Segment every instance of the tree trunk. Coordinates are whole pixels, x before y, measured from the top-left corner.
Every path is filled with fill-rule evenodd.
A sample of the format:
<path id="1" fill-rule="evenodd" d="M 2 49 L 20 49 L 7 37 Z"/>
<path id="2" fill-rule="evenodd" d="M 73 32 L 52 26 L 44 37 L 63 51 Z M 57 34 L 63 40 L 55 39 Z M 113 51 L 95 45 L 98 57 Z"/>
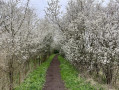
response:
<path id="1" fill-rule="evenodd" d="M 112 82 L 112 74 L 113 76 L 112 72 L 113 73 L 110 65 L 107 66 L 106 75 L 106 83 L 109 84 Z"/>
<path id="2" fill-rule="evenodd" d="M 13 68 L 14 70 L 13 65 L 13 59 L 11 59 L 9 63 L 9 77 L 10 83 L 9 90 L 13 90 L 13 73 L 14 72 Z"/>

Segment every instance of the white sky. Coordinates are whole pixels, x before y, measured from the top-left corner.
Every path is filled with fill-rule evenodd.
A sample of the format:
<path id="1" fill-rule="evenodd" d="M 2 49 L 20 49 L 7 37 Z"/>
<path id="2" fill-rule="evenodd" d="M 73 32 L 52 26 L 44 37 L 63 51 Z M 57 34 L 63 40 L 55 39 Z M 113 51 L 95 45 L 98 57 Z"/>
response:
<path id="1" fill-rule="evenodd" d="M 30 0 L 30 7 L 33 7 L 34 8 L 36 12 L 39 17 L 44 17 L 45 13 L 44 12 L 45 7 L 47 7 L 47 0 Z M 67 2 L 70 0 L 60 0 L 61 10 L 64 11 L 65 11 L 65 6 L 66 8 Z M 104 5 L 107 5 L 105 4 L 109 2 L 109 0 L 103 0 L 105 1 Z M 101 0 L 96 0 L 99 1 Z M 24 0 L 24 1 L 25 1 L 26 0 Z"/>
<path id="2" fill-rule="evenodd" d="M 46 6 L 47 8 L 47 0 L 30 0 L 30 7 L 33 7 L 38 15 L 39 17 L 43 17 L 45 15 L 44 10 Z M 64 11 L 65 11 L 65 8 L 67 4 L 68 0 L 60 0 L 61 10 Z"/>

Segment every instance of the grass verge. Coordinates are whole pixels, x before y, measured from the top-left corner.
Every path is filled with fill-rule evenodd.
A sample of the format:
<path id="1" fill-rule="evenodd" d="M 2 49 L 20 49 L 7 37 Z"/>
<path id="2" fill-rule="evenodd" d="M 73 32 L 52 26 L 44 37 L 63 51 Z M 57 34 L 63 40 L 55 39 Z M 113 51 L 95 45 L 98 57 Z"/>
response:
<path id="1" fill-rule="evenodd" d="M 46 72 L 50 64 L 50 63 L 54 57 L 55 55 L 54 54 L 50 56 L 47 61 L 41 64 L 38 68 L 28 75 L 28 76 L 21 85 L 15 88 L 14 90 L 42 90 L 43 86 L 45 82 L 45 80 Z"/>
<path id="2" fill-rule="evenodd" d="M 78 76 L 79 74 L 77 70 L 66 60 L 62 57 L 60 56 L 58 56 L 58 60 L 60 61 L 61 75 L 63 81 L 64 79 L 65 85 L 65 87 L 69 90 L 104 90 L 102 88 L 96 89 L 96 87 L 95 86 L 91 86 L 91 84 L 86 82 L 85 81 L 84 79 L 80 77 L 80 79 Z"/>

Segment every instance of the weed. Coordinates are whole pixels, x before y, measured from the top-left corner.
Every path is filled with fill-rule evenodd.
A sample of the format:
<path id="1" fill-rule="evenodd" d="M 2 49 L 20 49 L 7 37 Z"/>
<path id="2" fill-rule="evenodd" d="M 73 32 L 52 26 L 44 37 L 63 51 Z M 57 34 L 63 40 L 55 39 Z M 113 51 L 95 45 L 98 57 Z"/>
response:
<path id="1" fill-rule="evenodd" d="M 14 90 L 42 90 L 43 86 L 45 82 L 45 80 L 46 72 L 50 64 L 50 63 L 55 55 L 51 55 L 47 61 L 41 64 L 38 68 L 28 75 L 28 76 L 21 85 L 15 88 Z"/>

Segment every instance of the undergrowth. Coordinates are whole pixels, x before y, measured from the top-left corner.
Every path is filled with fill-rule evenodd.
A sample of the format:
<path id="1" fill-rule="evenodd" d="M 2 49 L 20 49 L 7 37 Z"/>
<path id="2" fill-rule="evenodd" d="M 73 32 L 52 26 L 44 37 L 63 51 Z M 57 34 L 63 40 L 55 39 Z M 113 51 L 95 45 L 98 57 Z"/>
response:
<path id="1" fill-rule="evenodd" d="M 95 86 L 91 86 L 91 84 L 84 81 L 86 80 L 80 77 L 80 79 L 78 76 L 79 74 L 77 70 L 66 60 L 62 57 L 60 56 L 58 56 L 59 61 L 60 61 L 61 75 L 61 76 L 65 83 L 65 87 L 69 90 L 104 90 L 102 88 L 96 89 L 96 87 Z"/>
<path id="2" fill-rule="evenodd" d="M 50 64 L 50 63 L 55 55 L 51 55 L 46 62 L 42 63 L 38 68 L 28 75 L 28 76 L 21 85 L 15 88 L 14 90 L 42 90 L 43 86 L 45 82 L 45 80 L 46 72 Z"/>

